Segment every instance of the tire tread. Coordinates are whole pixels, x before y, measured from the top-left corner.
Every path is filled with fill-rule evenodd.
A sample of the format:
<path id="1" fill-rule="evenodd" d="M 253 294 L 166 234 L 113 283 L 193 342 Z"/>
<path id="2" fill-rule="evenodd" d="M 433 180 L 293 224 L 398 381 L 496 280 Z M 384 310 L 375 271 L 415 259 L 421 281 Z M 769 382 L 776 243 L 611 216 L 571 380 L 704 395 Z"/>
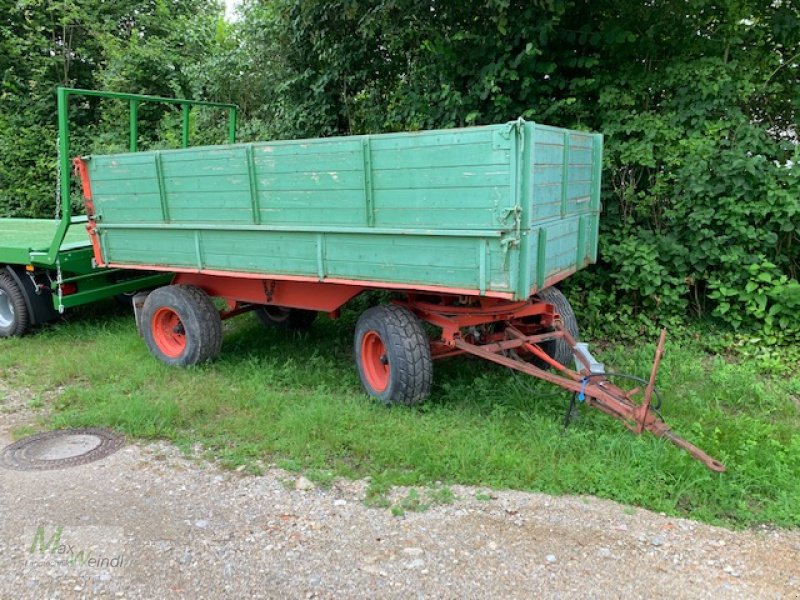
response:
<path id="1" fill-rule="evenodd" d="M 357 325 L 355 345 L 357 360 L 360 360 L 359 351 L 361 334 L 370 329 L 376 329 L 379 323 L 383 323 L 387 334 L 384 343 L 392 346 L 392 368 L 398 370 L 399 376 L 394 382 L 390 383 L 389 396 L 382 399 L 387 403 L 411 406 L 422 402 L 429 394 L 432 382 L 432 362 L 429 340 L 418 318 L 407 308 L 395 305 L 381 305 L 369 309 L 362 314 Z"/>
<path id="2" fill-rule="evenodd" d="M 561 319 L 564 329 L 571 334 L 577 342 L 579 339 L 579 330 L 576 317 L 571 305 L 565 295 L 557 287 L 549 287 L 537 292 L 537 297 L 543 301 L 554 305 Z M 572 351 L 566 341 L 562 339 L 558 339 L 551 344 L 542 346 L 549 356 L 565 366 L 569 366 L 569 364 L 574 358 Z"/>
<path id="3" fill-rule="evenodd" d="M 154 290 L 147 298 L 145 302 L 143 321 L 144 339 L 152 353 L 166 363 L 181 366 L 193 365 L 212 360 L 218 356 L 221 349 L 223 336 L 221 319 L 218 311 L 208 294 L 198 287 L 186 285 L 169 285 Z M 185 328 L 192 327 L 192 332 L 187 330 L 186 335 L 191 336 L 194 343 L 187 344 L 187 352 L 177 359 L 163 358 L 150 333 L 150 321 L 156 309 L 166 306 L 174 309 L 182 306 L 188 312 L 182 320 Z M 196 321 L 195 327 L 186 321 Z"/>

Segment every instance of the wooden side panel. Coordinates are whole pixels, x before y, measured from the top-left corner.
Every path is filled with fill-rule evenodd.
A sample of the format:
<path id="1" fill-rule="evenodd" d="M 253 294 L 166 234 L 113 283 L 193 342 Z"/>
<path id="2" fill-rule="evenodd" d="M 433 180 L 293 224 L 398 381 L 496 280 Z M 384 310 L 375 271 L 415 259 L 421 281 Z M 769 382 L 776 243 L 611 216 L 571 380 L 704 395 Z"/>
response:
<path id="1" fill-rule="evenodd" d="M 358 226 L 366 224 L 366 205 L 364 195 L 364 166 L 361 157 L 361 144 L 359 138 L 331 138 L 331 139 L 290 142 L 261 143 L 253 145 L 255 178 L 254 185 L 258 200 L 259 219 L 262 224 L 289 225 L 301 225 L 316 224 L 321 225 Z"/>
<path id="2" fill-rule="evenodd" d="M 158 182 L 156 175 L 154 157 L 151 153 L 93 156 L 89 163 L 89 169 L 95 209 L 99 222 L 157 222 L 162 220 L 162 214 Z"/>
<path id="3" fill-rule="evenodd" d="M 531 141 L 531 151 L 529 189 L 526 193 L 530 207 L 530 234 L 527 239 L 528 263 L 524 268 L 530 274 L 531 289 L 541 289 L 596 261 L 600 205 L 599 201 L 601 169 L 602 137 L 598 134 L 573 131 L 535 124 L 527 124 L 526 134 Z"/>
<path id="4" fill-rule="evenodd" d="M 126 229 L 114 228 L 100 233 L 104 255 L 114 264 L 147 265 L 187 269 L 311 277 L 322 281 L 329 278 L 401 284 L 430 286 L 488 291 L 509 291 L 509 277 L 499 240 L 479 237 L 379 235 L 367 233 L 320 233 L 305 232 Z"/>
<path id="5" fill-rule="evenodd" d="M 369 146 L 374 202 L 374 221 L 376 226 L 475 229 L 503 228 L 500 219 L 503 208 L 509 206 L 512 175 L 510 168 L 510 145 L 499 145 L 494 142 L 498 127 L 482 127 L 444 132 L 423 132 L 373 137 Z"/>
<path id="6" fill-rule="evenodd" d="M 356 281 L 380 282 L 510 294 L 525 298 L 538 263 L 538 232 L 546 228 L 550 237 L 542 251 L 544 274 L 577 268 L 585 255 L 590 257 L 595 221 L 581 219 L 593 210 L 595 152 L 592 135 L 536 126 L 533 135 L 522 136 L 520 125 L 515 123 L 453 130 L 230 145 L 90 157 L 89 166 L 101 251 L 108 262 L 127 265 Z"/>
<path id="7" fill-rule="evenodd" d="M 214 222 L 233 223 L 252 223 L 252 213 L 249 188 L 248 164 L 243 148 L 234 146 L 220 146 L 197 151 L 181 152 L 165 152 L 160 154 L 164 198 L 167 211 L 167 220 L 171 222 L 196 223 Z M 154 164 L 153 173 L 157 180 L 158 175 Z"/>

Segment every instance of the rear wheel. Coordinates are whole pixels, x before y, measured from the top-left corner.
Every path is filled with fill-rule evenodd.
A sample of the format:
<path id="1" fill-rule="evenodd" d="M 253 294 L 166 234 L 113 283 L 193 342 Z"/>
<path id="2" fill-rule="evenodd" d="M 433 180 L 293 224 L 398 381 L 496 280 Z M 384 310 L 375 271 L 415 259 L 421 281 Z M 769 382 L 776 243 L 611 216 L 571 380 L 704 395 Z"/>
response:
<path id="1" fill-rule="evenodd" d="M 221 350 L 222 338 L 222 324 L 220 316 L 210 297 L 202 290 L 193 286 L 171 285 L 157 289 L 148 295 L 145 301 L 142 313 L 142 328 L 146 344 L 153 355 L 169 365 L 186 366 L 200 363 L 216 358 Z"/>
<path id="2" fill-rule="evenodd" d="M 538 292 L 536 296 L 542 301 L 553 305 L 560 316 L 561 322 L 565 330 L 577 341 L 579 337 L 579 333 L 576 316 L 569 302 L 562 292 L 554 287 L 549 287 Z M 573 354 L 568 343 L 563 338 L 542 343 L 540 346 L 549 356 L 563 365 L 569 367 L 574 358 Z M 535 358 L 530 361 L 537 366 L 544 368 L 551 367 L 541 359 Z"/>
<path id="3" fill-rule="evenodd" d="M 318 313 L 315 311 L 268 305 L 260 307 L 255 310 L 256 315 L 261 322 L 266 326 L 295 331 L 300 331 L 308 329 L 312 325 L 316 318 Z"/>
<path id="4" fill-rule="evenodd" d="M 406 308 L 392 305 L 372 307 L 361 315 L 356 326 L 354 346 L 359 376 L 363 386 L 369 395 L 387 404 L 414 405 L 424 400 L 429 393 L 432 379 L 432 363 L 429 340 L 418 318 Z"/>
<path id="5" fill-rule="evenodd" d="M 11 337 L 24 335 L 28 330 L 30 323 L 30 319 L 23 291 L 19 287 L 13 277 L 3 272 L 0 276 L 0 337 Z"/>

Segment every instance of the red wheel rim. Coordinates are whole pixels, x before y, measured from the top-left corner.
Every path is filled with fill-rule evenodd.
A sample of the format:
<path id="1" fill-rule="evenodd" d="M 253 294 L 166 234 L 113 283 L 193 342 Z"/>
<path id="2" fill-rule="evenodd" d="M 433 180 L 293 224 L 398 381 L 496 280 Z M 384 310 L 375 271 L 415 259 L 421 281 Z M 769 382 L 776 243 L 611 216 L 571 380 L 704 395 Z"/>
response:
<path id="1" fill-rule="evenodd" d="M 361 359 L 363 371 L 366 381 L 371 388 L 377 393 L 381 393 L 388 387 L 391 370 L 386 353 L 385 346 L 379 334 L 374 331 L 367 331 L 363 337 L 361 343 Z"/>
<path id="2" fill-rule="evenodd" d="M 152 335 L 155 343 L 163 354 L 170 358 L 178 358 L 184 351 L 186 347 L 186 338 L 182 323 L 178 314 L 172 309 L 165 307 L 161 307 L 155 313 L 152 319 L 151 326 Z"/>

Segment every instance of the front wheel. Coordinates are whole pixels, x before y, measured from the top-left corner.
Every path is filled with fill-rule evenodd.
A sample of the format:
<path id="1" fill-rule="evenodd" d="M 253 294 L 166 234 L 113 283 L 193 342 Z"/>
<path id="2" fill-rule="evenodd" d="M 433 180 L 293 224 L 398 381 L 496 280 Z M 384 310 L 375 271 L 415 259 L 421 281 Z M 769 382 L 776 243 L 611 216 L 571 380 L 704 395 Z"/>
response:
<path id="1" fill-rule="evenodd" d="M 361 315 L 356 326 L 354 347 L 360 380 L 367 393 L 387 404 L 414 405 L 424 400 L 429 395 L 432 378 L 432 361 L 429 340 L 418 318 L 406 308 L 393 305 L 371 307 Z"/>
<path id="2" fill-rule="evenodd" d="M 29 330 L 30 320 L 27 306 L 23 292 L 12 277 L 7 273 L 1 273 L 0 278 L 0 338 L 22 336 Z"/>
<path id="3" fill-rule="evenodd" d="M 210 297 L 202 290 L 194 286 L 178 285 L 170 285 L 157 289 L 148 295 L 144 303 L 142 314 L 142 328 L 146 344 L 153 355 L 166 364 L 178 366 L 186 366 L 201 363 L 216 358 L 221 350 L 222 338 L 222 324 L 220 316 Z"/>

